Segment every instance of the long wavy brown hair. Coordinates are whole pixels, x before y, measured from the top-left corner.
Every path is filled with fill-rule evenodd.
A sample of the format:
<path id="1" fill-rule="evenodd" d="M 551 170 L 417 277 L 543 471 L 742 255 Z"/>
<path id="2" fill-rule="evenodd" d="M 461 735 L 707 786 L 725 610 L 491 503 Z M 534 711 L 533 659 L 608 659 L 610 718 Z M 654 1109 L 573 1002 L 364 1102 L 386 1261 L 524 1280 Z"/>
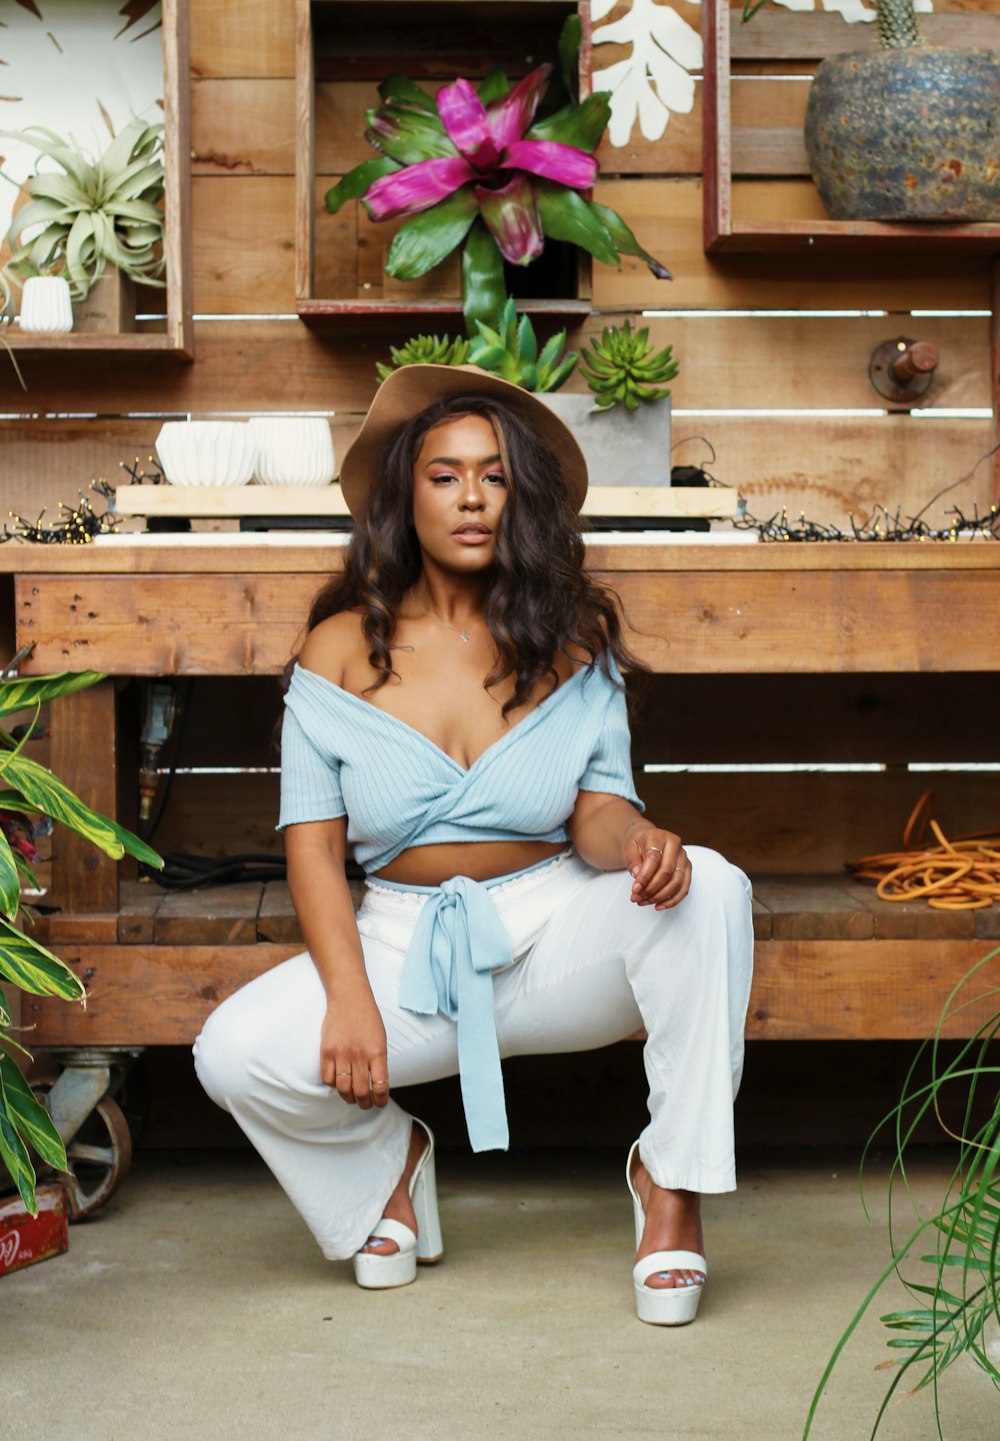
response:
<path id="1" fill-rule="evenodd" d="M 382 452 L 376 480 L 363 511 L 357 518 L 342 573 L 329 581 L 314 599 L 308 618 L 308 631 L 335 613 L 358 609 L 376 677 L 368 691 L 384 685 L 392 676 L 391 645 L 397 613 L 405 596 L 421 575 L 421 557 L 412 515 L 413 468 L 427 432 L 443 422 L 469 414 L 484 416 L 494 427 L 509 492 L 498 525 L 494 562 L 486 575 L 485 620 L 496 647 L 498 661 L 483 683 L 487 689 L 514 675 L 515 691 L 503 706 L 503 714 L 530 701 L 537 685 L 548 677 L 558 686 L 557 654 L 585 655 L 610 675 L 609 655 L 625 673 L 645 673 L 645 668 L 624 644 L 618 597 L 586 576 L 579 520 L 562 485 L 559 459 L 512 408 L 490 397 L 454 396 L 426 408 L 398 429 Z"/>

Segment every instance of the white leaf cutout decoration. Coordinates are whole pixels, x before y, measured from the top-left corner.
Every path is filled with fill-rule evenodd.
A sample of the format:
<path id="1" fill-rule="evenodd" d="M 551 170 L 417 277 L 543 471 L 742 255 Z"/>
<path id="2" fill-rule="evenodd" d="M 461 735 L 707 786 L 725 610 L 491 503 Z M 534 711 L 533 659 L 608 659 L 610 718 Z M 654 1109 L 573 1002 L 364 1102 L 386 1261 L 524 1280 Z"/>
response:
<path id="1" fill-rule="evenodd" d="M 627 144 L 637 118 L 645 140 L 658 140 L 664 132 L 671 112 L 688 113 L 693 109 L 695 90 L 692 72 L 700 70 L 703 60 L 701 36 L 670 7 L 653 0 L 634 0 L 629 13 L 615 22 L 598 26 L 593 33 L 594 46 L 606 43 L 631 44 L 631 57 L 606 68 L 593 70 L 593 89 L 612 91 L 609 136 L 612 146 L 621 147 Z M 606 14 L 611 7 L 601 1 L 591 11 Z"/>
<path id="2" fill-rule="evenodd" d="M 591 17 L 596 26 L 592 39 L 595 50 L 603 44 L 629 45 L 632 53 L 623 60 L 593 71 L 593 89 L 611 91 L 610 145 L 621 149 L 629 143 L 637 120 L 644 140 L 661 140 L 672 113 L 691 113 L 695 95 L 694 75 L 703 69 L 702 37 L 670 6 L 655 0 L 633 0 L 628 13 L 607 24 L 598 23 L 613 11 L 618 0 L 591 0 Z M 823 10 L 840 13 L 848 23 L 871 22 L 877 14 L 861 0 L 822 0 Z M 816 0 L 774 0 L 789 10 L 808 11 L 817 9 Z M 915 8 L 922 12 L 933 12 L 933 0 L 915 0 Z"/>

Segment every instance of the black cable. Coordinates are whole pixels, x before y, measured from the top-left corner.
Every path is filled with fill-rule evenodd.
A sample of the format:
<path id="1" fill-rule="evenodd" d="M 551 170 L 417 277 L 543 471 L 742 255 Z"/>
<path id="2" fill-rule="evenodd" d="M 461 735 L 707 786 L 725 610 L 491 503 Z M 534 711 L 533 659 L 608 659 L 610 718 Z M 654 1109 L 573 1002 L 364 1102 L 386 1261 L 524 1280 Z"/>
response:
<path id="1" fill-rule="evenodd" d="M 163 852 L 164 866 L 162 870 L 147 869 L 148 877 L 164 889 L 186 890 L 209 885 L 217 886 L 248 881 L 284 880 L 288 872 L 283 857 L 258 854 L 247 854 L 219 857 L 207 857 L 175 852 Z"/>
<path id="2" fill-rule="evenodd" d="M 178 701 L 179 711 L 179 718 L 170 760 L 156 812 L 147 829 L 141 830 L 142 838 L 150 842 L 161 822 L 169 800 L 188 724 L 193 683 L 193 678 L 188 678 Z"/>

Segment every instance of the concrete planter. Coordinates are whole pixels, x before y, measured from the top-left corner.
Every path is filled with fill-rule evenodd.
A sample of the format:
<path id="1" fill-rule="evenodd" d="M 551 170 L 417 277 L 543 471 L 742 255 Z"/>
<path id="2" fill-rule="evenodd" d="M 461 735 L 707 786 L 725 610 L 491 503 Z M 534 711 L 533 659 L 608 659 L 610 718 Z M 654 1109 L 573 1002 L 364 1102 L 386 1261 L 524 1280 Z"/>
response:
<path id="1" fill-rule="evenodd" d="M 595 409 L 591 394 L 572 394 L 561 391 L 538 395 L 570 428 L 581 447 L 587 463 L 591 486 L 669 486 L 671 479 L 671 397 L 641 405 L 637 411 L 629 412 L 620 405 L 606 411 Z"/>
<path id="2" fill-rule="evenodd" d="M 1000 216 L 1000 167 L 997 156 L 997 130 L 1000 119 L 1000 51 L 933 46 L 909 46 L 865 53 L 845 53 L 823 59 L 810 90 L 804 134 L 813 177 L 829 216 L 838 220 L 925 221 L 996 221 Z"/>

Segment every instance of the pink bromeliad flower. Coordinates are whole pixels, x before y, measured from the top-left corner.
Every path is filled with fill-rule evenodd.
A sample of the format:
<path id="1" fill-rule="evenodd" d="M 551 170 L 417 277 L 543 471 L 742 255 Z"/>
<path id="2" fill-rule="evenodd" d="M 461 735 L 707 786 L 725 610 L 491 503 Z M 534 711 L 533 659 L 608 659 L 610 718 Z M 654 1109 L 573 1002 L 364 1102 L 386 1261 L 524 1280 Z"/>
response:
<path id="1" fill-rule="evenodd" d="M 364 198 L 372 220 L 383 220 L 424 211 L 469 183 L 477 208 L 505 260 L 524 265 L 542 253 L 544 238 L 533 181 L 535 176 L 583 191 L 593 185 L 598 167 L 594 157 L 579 147 L 554 140 L 524 138 L 553 67 L 543 64 L 513 87 L 505 97 L 486 106 L 469 81 L 460 79 L 438 92 L 436 103 L 443 129 L 454 148 L 454 155 L 429 158 L 375 181 Z M 391 137 L 394 120 L 376 117 L 369 130 L 377 142 Z"/>
<path id="2" fill-rule="evenodd" d="M 327 194 L 327 208 L 334 214 L 348 199 L 361 199 L 373 221 L 409 217 L 393 239 L 385 269 L 402 280 L 419 277 L 464 243 L 463 275 L 466 317 L 493 319 L 504 294 L 502 261 L 525 266 L 541 254 L 546 237 L 579 245 L 605 263 L 619 265 L 621 253 L 640 256 L 660 279 L 670 276 L 665 267 L 642 248 L 616 212 L 585 197 L 599 173 L 594 154 L 611 116 L 607 93 L 597 93 L 535 120 L 554 68 L 545 63 L 515 84 L 496 71 L 475 86 L 463 78 L 443 87 L 434 98 L 408 79 L 393 77 L 378 88 L 384 104 L 368 112 L 366 137 L 380 155 L 355 167 Z"/>

